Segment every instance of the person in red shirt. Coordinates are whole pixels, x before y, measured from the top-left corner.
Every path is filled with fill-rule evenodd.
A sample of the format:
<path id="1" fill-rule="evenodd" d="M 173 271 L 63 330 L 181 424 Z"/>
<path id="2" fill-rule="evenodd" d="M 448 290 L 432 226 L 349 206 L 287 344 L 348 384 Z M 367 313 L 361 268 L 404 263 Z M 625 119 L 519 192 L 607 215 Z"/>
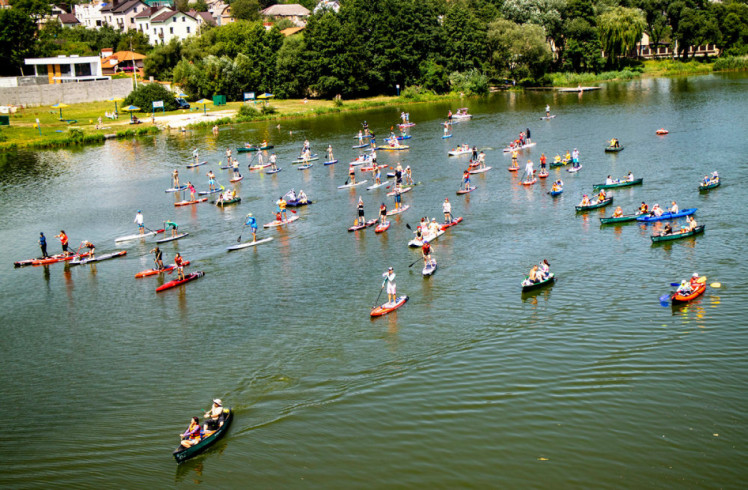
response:
<path id="1" fill-rule="evenodd" d="M 428 240 L 424 240 L 422 247 L 422 254 L 424 261 L 424 267 L 425 267 L 430 263 L 431 259 L 431 247 Z"/>
<path id="2" fill-rule="evenodd" d="M 185 278 L 183 268 L 183 259 L 181 255 L 177 252 L 175 255 L 174 261 L 176 266 L 177 266 L 177 279 L 180 280 L 184 280 Z"/>
<path id="3" fill-rule="evenodd" d="M 691 278 L 690 281 L 691 288 L 695 290 L 701 283 L 701 279 L 698 274 L 699 273 L 694 273 Z"/>
<path id="4" fill-rule="evenodd" d="M 55 236 L 55 238 L 59 238 L 61 242 L 62 249 L 62 253 L 66 255 L 70 255 L 70 251 L 68 249 L 68 238 L 64 231 L 65 230 L 61 230 L 59 234 Z"/>

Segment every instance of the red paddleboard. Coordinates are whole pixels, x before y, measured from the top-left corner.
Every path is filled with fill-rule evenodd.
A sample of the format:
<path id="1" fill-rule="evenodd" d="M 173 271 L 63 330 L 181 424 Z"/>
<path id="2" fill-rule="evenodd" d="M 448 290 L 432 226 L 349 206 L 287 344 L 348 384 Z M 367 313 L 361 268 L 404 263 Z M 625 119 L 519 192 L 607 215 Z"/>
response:
<path id="1" fill-rule="evenodd" d="M 238 176 L 240 177 L 231 178 L 229 182 L 234 183 L 241 181 L 244 177 L 242 176 Z"/>
<path id="2" fill-rule="evenodd" d="M 549 174 L 548 172 L 542 172 L 538 174 L 538 177 L 542 179 L 546 178 L 550 175 Z"/>
<path id="3" fill-rule="evenodd" d="M 382 224 L 380 224 L 376 226 L 375 231 L 376 233 L 380 233 L 385 231 L 390 227 L 391 223 L 390 221 L 386 221 Z"/>
<path id="4" fill-rule="evenodd" d="M 455 219 L 453 219 L 451 223 L 444 223 L 440 225 L 440 230 L 444 230 L 450 227 L 454 226 L 459 223 L 463 220 L 463 217 L 459 217 Z"/>
<path id="5" fill-rule="evenodd" d="M 173 265 L 167 266 L 163 269 L 151 269 L 145 270 L 135 274 L 135 278 L 141 278 L 149 276 L 172 271 L 176 269 L 176 264 L 171 264 Z M 190 261 L 184 261 L 183 266 L 189 265 Z"/>
<path id="6" fill-rule="evenodd" d="M 408 301 L 409 297 L 407 296 L 402 296 L 396 299 L 395 305 L 391 305 L 388 303 L 378 306 L 372 309 L 370 313 L 371 317 L 376 317 L 385 315 L 397 309 L 403 305 Z"/>
<path id="7" fill-rule="evenodd" d="M 377 223 L 378 219 L 370 219 L 372 220 L 368 220 L 365 224 L 355 225 L 347 229 L 350 232 L 359 230 L 372 226 Z"/>
<path id="8" fill-rule="evenodd" d="M 522 181 L 521 184 L 527 186 L 529 186 L 534 184 L 537 182 L 537 178 L 533 178 L 532 180 L 528 181 Z"/>
<path id="9" fill-rule="evenodd" d="M 174 203 L 175 208 L 176 207 L 183 206 L 195 204 L 207 201 L 207 197 L 199 199 L 190 201 L 186 200 Z"/>
<path id="10" fill-rule="evenodd" d="M 176 280 L 170 281 L 156 288 L 156 292 L 160 292 L 168 289 L 176 287 L 188 282 L 200 278 L 206 274 L 202 271 L 198 271 L 186 275 L 184 279 L 180 280 Z"/>
<path id="11" fill-rule="evenodd" d="M 50 264 L 62 261 L 68 261 L 76 258 L 88 257 L 90 254 L 90 252 L 86 252 L 81 254 L 76 254 L 64 255 L 60 254 L 44 259 L 38 259 L 33 261 L 32 264 L 33 266 L 44 265 Z"/>
<path id="12" fill-rule="evenodd" d="M 513 172 L 515 172 L 519 170 L 519 167 L 508 167 L 508 171 Z"/>

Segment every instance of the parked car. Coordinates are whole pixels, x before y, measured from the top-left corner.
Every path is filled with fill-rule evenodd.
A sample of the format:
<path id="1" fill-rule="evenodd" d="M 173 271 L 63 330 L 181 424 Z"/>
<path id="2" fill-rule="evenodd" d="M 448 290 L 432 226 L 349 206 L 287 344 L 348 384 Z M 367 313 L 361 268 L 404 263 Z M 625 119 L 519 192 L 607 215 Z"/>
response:
<path id="1" fill-rule="evenodd" d="M 183 98 L 175 98 L 176 101 L 179 106 L 180 109 L 190 109 L 190 104 Z"/>

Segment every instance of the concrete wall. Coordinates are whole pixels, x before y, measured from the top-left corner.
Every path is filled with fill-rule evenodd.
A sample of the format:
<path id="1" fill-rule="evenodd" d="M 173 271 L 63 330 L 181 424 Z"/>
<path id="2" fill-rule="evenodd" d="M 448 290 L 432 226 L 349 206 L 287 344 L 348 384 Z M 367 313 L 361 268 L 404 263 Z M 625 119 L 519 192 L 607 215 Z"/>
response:
<path id="1" fill-rule="evenodd" d="M 113 97 L 124 98 L 133 90 L 133 80 L 128 78 L 86 82 L 27 86 L 18 87 L 0 88 L 0 105 L 24 105 L 28 106 L 51 105 L 61 102 L 70 104 L 76 103 L 106 100 Z"/>

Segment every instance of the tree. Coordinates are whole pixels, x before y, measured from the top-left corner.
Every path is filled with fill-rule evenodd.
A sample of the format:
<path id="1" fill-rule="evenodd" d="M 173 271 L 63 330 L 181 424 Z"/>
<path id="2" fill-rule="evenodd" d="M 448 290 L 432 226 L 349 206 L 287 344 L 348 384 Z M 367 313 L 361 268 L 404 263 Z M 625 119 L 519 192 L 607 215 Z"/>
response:
<path id="1" fill-rule="evenodd" d="M 48 1 L 42 0 L 11 0 L 10 3 L 14 10 L 17 10 L 25 14 L 31 16 L 35 21 L 41 18 L 45 15 L 51 14 L 51 5 Z"/>
<path id="2" fill-rule="evenodd" d="M 531 76 L 537 78 L 545 72 L 552 59 L 552 54 L 542 27 L 530 24 L 517 24 L 509 20 L 500 19 L 489 24 L 487 34 L 488 44 L 490 51 L 490 62 L 497 75 L 522 79 Z"/>
<path id="3" fill-rule="evenodd" d="M 197 12 L 208 12 L 209 8 L 208 4 L 207 4 L 206 0 L 195 0 L 197 1 L 189 6 Z"/>
<path id="4" fill-rule="evenodd" d="M 306 77 L 306 71 L 304 67 L 304 53 L 306 50 L 306 44 L 302 35 L 296 35 L 285 39 L 277 55 L 276 62 L 274 90 L 275 95 L 282 98 L 302 97 L 308 84 Z"/>
<path id="5" fill-rule="evenodd" d="M 121 37 L 116 46 L 115 51 L 131 51 L 143 54 L 148 52 L 153 48 L 149 43 L 148 37 L 142 32 L 137 30 L 127 30 Z"/>
<path id="6" fill-rule="evenodd" d="M 0 9 L 0 75 L 22 75 L 23 60 L 33 54 L 34 45 L 30 40 L 35 38 L 37 30 L 35 21 L 24 12 L 14 9 Z"/>
<path id="7" fill-rule="evenodd" d="M 688 58 L 688 51 L 691 46 L 697 46 L 711 42 L 719 42 L 720 32 L 716 20 L 707 11 L 686 7 L 681 10 L 677 30 L 674 30 L 673 36 L 678 42 L 678 49 L 683 58 Z"/>
<path id="8" fill-rule="evenodd" d="M 639 42 L 646 26 L 645 16 L 641 10 L 637 9 L 622 7 L 614 7 L 598 17 L 598 32 L 602 46 L 608 56 L 609 62 L 616 64 L 617 57 L 630 53 L 635 47 L 637 42 Z"/>
<path id="9" fill-rule="evenodd" d="M 646 31 L 649 36 L 650 42 L 656 45 L 662 40 L 668 28 L 668 21 L 666 13 L 667 0 L 638 0 L 635 5 L 645 13 Z"/>
<path id="10" fill-rule="evenodd" d="M 444 34 L 447 39 L 445 49 L 446 65 L 449 71 L 464 71 L 480 67 L 486 58 L 486 24 L 476 17 L 464 2 L 455 2 L 450 4 L 443 21 Z"/>
<path id="11" fill-rule="evenodd" d="M 126 97 L 123 105 L 134 105 L 140 107 L 142 112 L 150 112 L 152 109 L 152 102 L 160 100 L 164 102 L 164 109 L 168 111 L 179 109 L 175 99 L 174 94 L 159 84 L 157 83 L 149 83 L 140 85 Z"/>
<path id="12" fill-rule="evenodd" d="M 189 0 L 174 0 L 174 6 L 178 11 L 183 12 L 188 12 L 190 8 L 189 4 Z"/>
<path id="13" fill-rule="evenodd" d="M 174 38 L 167 44 L 159 46 L 152 50 L 144 61 L 144 75 L 147 77 L 153 76 L 155 80 L 160 80 L 164 81 L 172 79 L 174 68 L 181 59 L 182 55 L 182 46 L 178 39 Z"/>
<path id="14" fill-rule="evenodd" d="M 230 4 L 232 16 L 236 19 L 245 20 L 259 20 L 260 16 L 260 10 L 258 0 L 235 0 Z"/>

